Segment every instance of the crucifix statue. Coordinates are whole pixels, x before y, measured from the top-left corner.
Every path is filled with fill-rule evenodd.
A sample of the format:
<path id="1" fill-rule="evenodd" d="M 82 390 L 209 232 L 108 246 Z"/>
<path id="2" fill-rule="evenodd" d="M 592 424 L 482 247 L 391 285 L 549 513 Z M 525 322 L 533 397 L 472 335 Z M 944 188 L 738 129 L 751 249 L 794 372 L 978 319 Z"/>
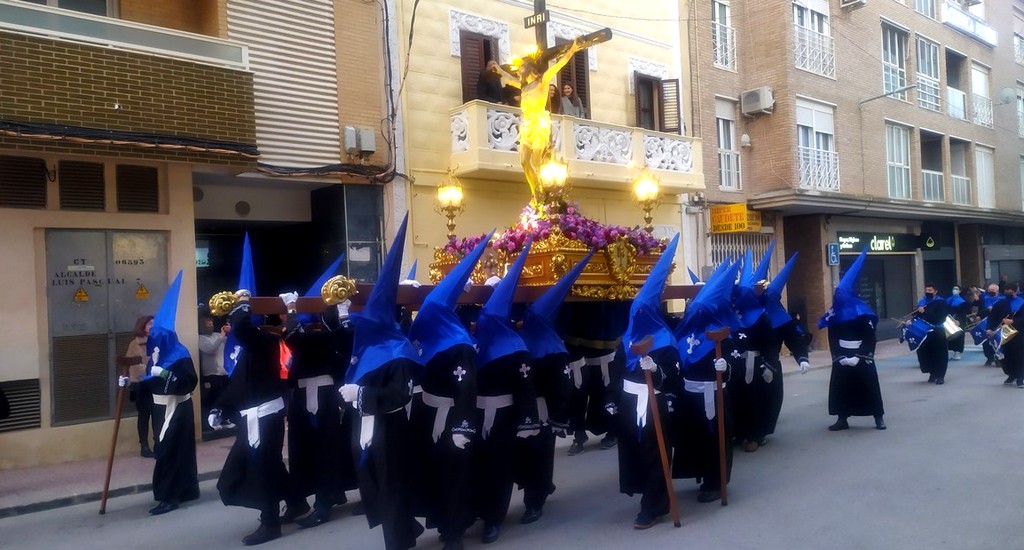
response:
<path id="1" fill-rule="evenodd" d="M 520 89 L 523 117 L 519 127 L 519 151 L 521 164 L 532 194 L 532 205 L 538 206 L 542 203 L 539 173 L 541 165 L 551 158 L 551 118 L 547 107 L 549 86 L 559 72 L 572 58 L 575 53 L 610 40 L 612 36 L 611 30 L 607 28 L 577 37 L 571 42 L 550 48 L 546 48 L 546 13 L 537 25 L 537 50 L 526 55 L 512 65 L 505 65 L 501 68 L 515 79 L 509 84 Z M 536 0 L 542 11 L 544 0 Z"/>

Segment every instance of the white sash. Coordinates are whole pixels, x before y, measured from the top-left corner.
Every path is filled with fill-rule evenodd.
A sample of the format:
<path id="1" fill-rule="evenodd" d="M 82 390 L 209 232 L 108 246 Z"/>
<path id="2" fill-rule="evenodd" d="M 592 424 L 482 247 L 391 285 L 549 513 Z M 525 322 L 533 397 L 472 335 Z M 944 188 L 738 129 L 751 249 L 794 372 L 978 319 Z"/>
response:
<path id="1" fill-rule="evenodd" d="M 637 397 L 636 410 L 637 426 L 642 429 L 646 424 L 646 419 L 648 412 L 649 395 L 647 385 L 623 379 L 623 390 Z M 655 391 L 656 394 L 661 392 Z"/>
<path id="2" fill-rule="evenodd" d="M 586 365 L 591 366 L 599 365 L 601 370 L 603 384 L 606 388 L 610 383 L 609 364 L 614 360 L 615 352 L 610 353 L 599 357 L 586 358 Z"/>
<path id="3" fill-rule="evenodd" d="M 407 419 L 411 419 L 411 415 L 413 399 L 411 399 L 405 404 L 404 408 L 406 412 Z M 422 387 L 420 385 L 412 386 L 412 396 L 423 393 Z"/>
<path id="4" fill-rule="evenodd" d="M 484 414 L 482 430 L 482 438 L 486 440 L 493 425 L 495 420 L 496 411 L 501 408 L 512 406 L 514 397 L 510 394 L 503 394 L 494 396 L 477 395 L 477 408 L 483 410 Z"/>
<path id="5" fill-rule="evenodd" d="M 455 403 L 454 398 L 439 396 L 423 391 L 421 396 L 424 404 L 434 408 L 435 412 L 432 435 L 435 444 L 439 439 L 444 430 L 449 412 Z"/>
<path id="6" fill-rule="evenodd" d="M 258 448 L 260 444 L 260 439 L 259 426 L 258 422 L 260 418 L 276 413 L 284 409 L 285 405 L 282 396 L 261 405 L 240 411 L 241 416 L 245 417 L 247 429 L 248 442 L 251 448 Z"/>
<path id="7" fill-rule="evenodd" d="M 838 342 L 840 348 L 847 349 L 859 349 L 862 344 L 862 340 L 847 340 L 839 339 Z"/>
<path id="8" fill-rule="evenodd" d="M 319 406 L 319 400 L 318 396 L 320 387 L 329 386 L 334 386 L 334 378 L 330 375 L 321 375 L 314 377 L 302 378 L 297 380 L 298 387 L 305 390 L 306 404 L 307 411 L 312 415 L 316 416 Z"/>
<path id="9" fill-rule="evenodd" d="M 715 408 L 715 396 L 716 382 L 712 381 L 695 381 L 684 378 L 684 388 L 687 392 L 694 393 L 702 393 L 704 400 L 704 409 L 705 415 L 708 420 L 714 419 L 716 414 Z M 722 385 L 724 390 L 725 384 Z"/>
<path id="10" fill-rule="evenodd" d="M 572 378 L 577 389 L 581 388 L 582 382 L 582 369 L 586 364 L 586 358 L 580 358 L 579 360 L 571 362 L 568 365 L 571 371 Z"/>
<path id="11" fill-rule="evenodd" d="M 537 397 L 538 417 L 539 421 L 542 426 L 547 424 L 549 420 L 549 413 L 547 403 L 545 397 Z"/>
<path id="12" fill-rule="evenodd" d="M 756 365 L 756 358 L 760 356 L 760 353 L 756 351 L 748 351 L 743 354 L 745 361 L 745 367 L 744 380 L 746 384 L 752 384 L 753 376 Z"/>
<path id="13" fill-rule="evenodd" d="M 158 441 L 162 441 L 178 405 L 191 399 L 191 394 L 177 395 L 171 395 L 153 394 L 153 400 L 155 404 L 161 405 L 165 406 L 164 421 L 160 433 L 158 437 Z"/>

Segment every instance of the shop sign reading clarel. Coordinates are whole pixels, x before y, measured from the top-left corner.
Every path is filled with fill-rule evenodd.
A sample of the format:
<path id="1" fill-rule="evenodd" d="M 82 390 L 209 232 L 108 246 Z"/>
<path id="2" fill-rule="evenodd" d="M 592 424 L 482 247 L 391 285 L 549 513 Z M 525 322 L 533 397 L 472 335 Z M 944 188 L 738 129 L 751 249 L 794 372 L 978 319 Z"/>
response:
<path id="1" fill-rule="evenodd" d="M 716 205 L 710 207 L 711 233 L 716 234 L 724 233 L 755 232 L 760 231 L 762 226 L 761 213 L 747 208 L 745 202 L 736 204 Z"/>
<path id="2" fill-rule="evenodd" d="M 904 253 L 915 252 L 919 247 L 919 237 L 912 234 L 890 233 L 844 232 L 838 232 L 837 236 L 841 253 L 859 253 L 867 244 L 870 253 Z"/>

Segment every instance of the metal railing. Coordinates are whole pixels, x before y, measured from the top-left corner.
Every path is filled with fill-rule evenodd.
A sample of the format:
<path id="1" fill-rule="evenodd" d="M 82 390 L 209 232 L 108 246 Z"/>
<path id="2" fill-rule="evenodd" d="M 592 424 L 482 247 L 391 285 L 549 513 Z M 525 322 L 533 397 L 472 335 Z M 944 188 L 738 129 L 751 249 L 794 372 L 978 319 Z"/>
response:
<path id="1" fill-rule="evenodd" d="M 962 120 L 967 120 L 966 94 L 961 90 L 951 87 L 947 87 L 947 98 L 948 110 L 948 116 Z"/>
<path id="2" fill-rule="evenodd" d="M 716 22 L 712 22 L 712 37 L 714 57 L 714 65 L 731 70 L 736 70 L 735 45 L 735 30 L 729 26 Z"/>
<path id="3" fill-rule="evenodd" d="M 720 188 L 730 190 L 742 190 L 740 168 L 740 155 L 738 151 L 723 150 L 719 149 L 719 168 Z"/>
<path id="4" fill-rule="evenodd" d="M 831 191 L 840 191 L 839 170 L 839 159 L 838 152 L 800 146 L 798 150 L 798 163 L 801 188 Z"/>
<path id="5" fill-rule="evenodd" d="M 1018 34 L 1014 34 L 1013 36 L 1014 58 L 1017 64 L 1024 65 L 1024 37 Z"/>
<path id="6" fill-rule="evenodd" d="M 972 199 L 971 179 L 965 176 L 953 175 L 951 177 L 953 196 L 953 203 L 960 205 L 973 205 Z"/>
<path id="7" fill-rule="evenodd" d="M 988 128 L 993 128 L 993 102 L 990 98 L 977 94 L 972 94 L 973 110 L 973 122 L 978 125 Z"/>
<path id="8" fill-rule="evenodd" d="M 834 78 L 835 72 L 834 40 L 831 36 L 820 33 L 795 24 L 795 40 L 794 63 L 797 68 L 805 70 L 821 75 Z"/>
<path id="9" fill-rule="evenodd" d="M 941 111 L 941 101 L 939 81 L 934 78 L 918 73 L 917 78 L 917 95 L 919 107 L 934 111 Z"/>
<path id="10" fill-rule="evenodd" d="M 922 169 L 922 177 L 923 201 L 944 202 L 944 175 L 942 172 Z"/>

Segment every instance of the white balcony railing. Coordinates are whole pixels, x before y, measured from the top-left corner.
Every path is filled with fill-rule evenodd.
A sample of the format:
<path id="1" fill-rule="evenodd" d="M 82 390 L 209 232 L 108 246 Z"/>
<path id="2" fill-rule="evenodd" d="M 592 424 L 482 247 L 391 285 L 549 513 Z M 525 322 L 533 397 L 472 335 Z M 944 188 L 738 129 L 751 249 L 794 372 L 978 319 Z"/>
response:
<path id="1" fill-rule="evenodd" d="M 741 190 L 740 165 L 740 156 L 738 151 L 723 150 L 719 150 L 719 174 L 720 188 L 728 190 Z"/>
<path id="2" fill-rule="evenodd" d="M 951 87 L 947 87 L 947 91 L 948 113 L 950 117 L 956 118 L 962 120 L 967 120 L 966 94 L 961 90 Z"/>
<path id="3" fill-rule="evenodd" d="M 714 65 L 731 70 L 736 70 L 735 47 L 735 29 L 717 22 L 712 22 L 712 37 L 714 56 Z"/>
<path id="4" fill-rule="evenodd" d="M 941 101 L 939 81 L 931 77 L 918 73 L 917 78 L 917 94 L 919 107 L 934 111 L 941 111 Z"/>
<path id="5" fill-rule="evenodd" d="M 953 175 L 951 176 L 953 195 L 953 203 L 960 205 L 973 205 L 972 201 L 971 182 L 970 178 L 963 176 Z"/>
<path id="6" fill-rule="evenodd" d="M 679 187 L 694 186 L 703 188 L 703 168 L 700 163 L 700 140 L 690 137 L 564 116 L 554 115 L 552 119 L 552 140 L 556 154 L 568 161 L 570 172 L 574 179 L 604 186 L 634 173 L 638 165 L 658 171 L 664 185 Z M 461 163 L 463 172 L 480 170 L 492 172 L 499 177 L 522 177 L 518 154 L 521 111 L 517 108 L 474 100 L 449 111 L 452 164 Z"/>
<path id="7" fill-rule="evenodd" d="M 801 188 L 831 191 L 840 191 L 839 170 L 838 152 L 807 147 L 798 147 L 798 162 Z"/>
<path id="8" fill-rule="evenodd" d="M 834 78 L 835 72 L 834 40 L 831 36 L 820 33 L 795 24 L 795 42 L 794 61 L 797 68 L 805 70 L 821 75 Z"/>
<path id="9" fill-rule="evenodd" d="M 1014 34 L 1013 36 L 1014 58 L 1017 64 L 1024 65 L 1024 37 L 1018 34 Z"/>
<path id="10" fill-rule="evenodd" d="M 990 98 L 977 94 L 972 94 L 973 112 L 973 122 L 978 125 L 988 128 L 993 128 L 993 102 Z"/>
<path id="11" fill-rule="evenodd" d="M 244 70 L 248 70 L 248 52 L 246 46 L 231 41 L 116 19 L 35 5 L 22 1 L 0 0 L 0 29 L 117 49 L 131 50 L 169 57 L 179 58 Z"/>
<path id="12" fill-rule="evenodd" d="M 923 201 L 927 201 L 944 202 L 944 176 L 942 172 L 929 170 L 922 170 Z"/>
<path id="13" fill-rule="evenodd" d="M 1017 116 L 1018 120 L 1018 136 L 1024 139 L 1024 111 L 1018 110 Z"/>

